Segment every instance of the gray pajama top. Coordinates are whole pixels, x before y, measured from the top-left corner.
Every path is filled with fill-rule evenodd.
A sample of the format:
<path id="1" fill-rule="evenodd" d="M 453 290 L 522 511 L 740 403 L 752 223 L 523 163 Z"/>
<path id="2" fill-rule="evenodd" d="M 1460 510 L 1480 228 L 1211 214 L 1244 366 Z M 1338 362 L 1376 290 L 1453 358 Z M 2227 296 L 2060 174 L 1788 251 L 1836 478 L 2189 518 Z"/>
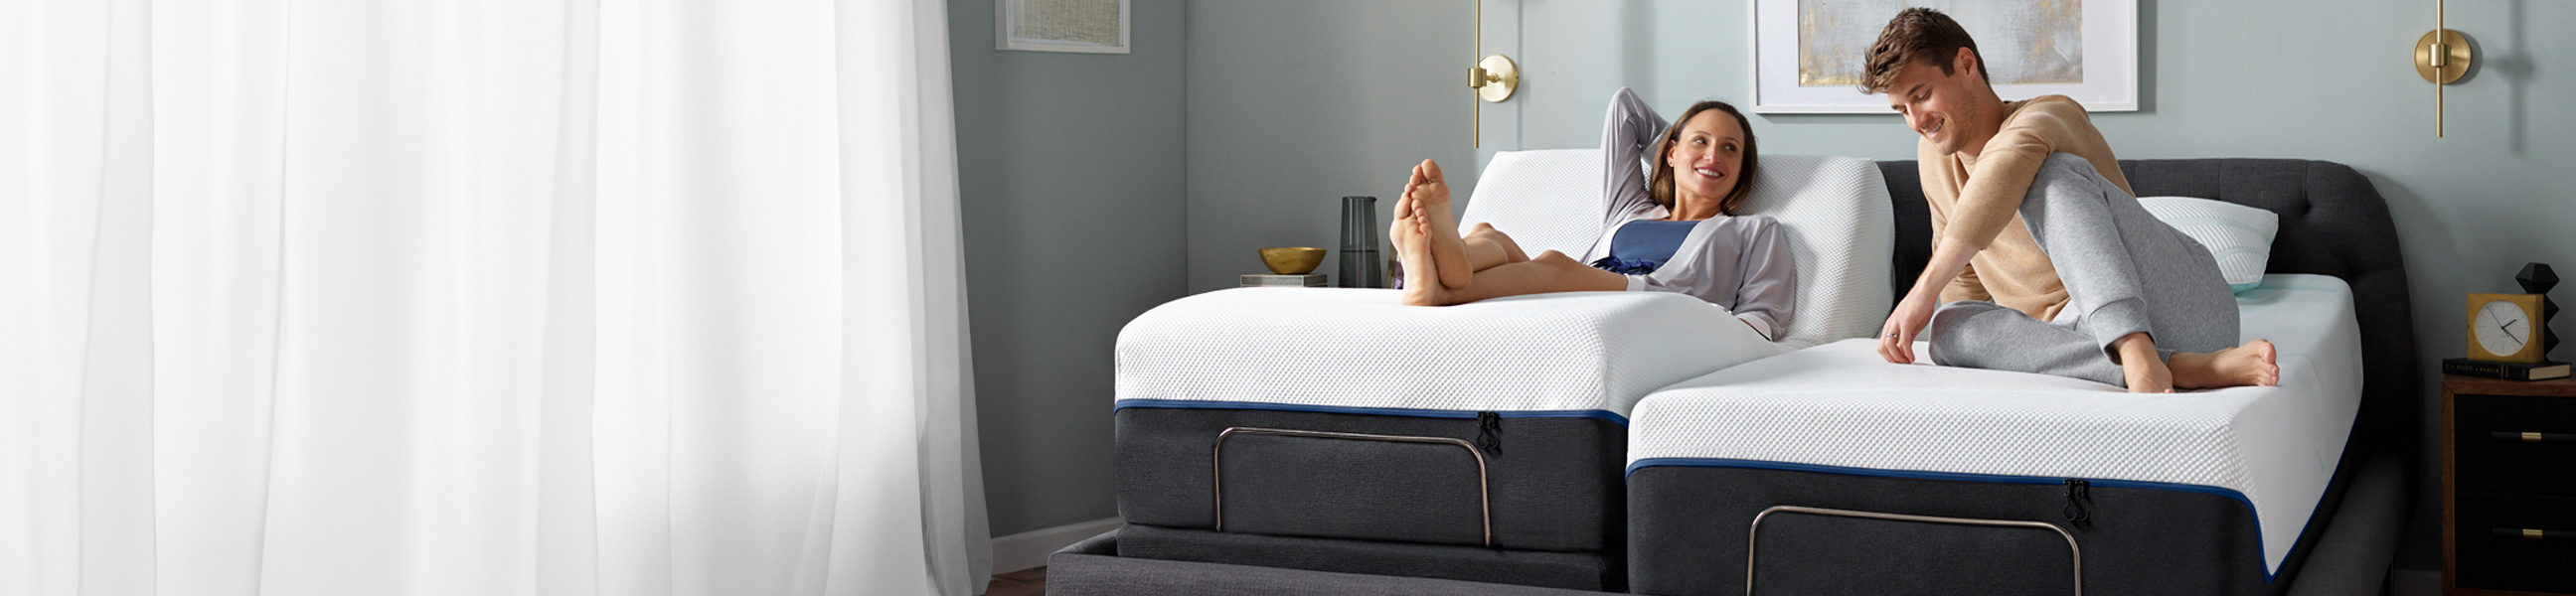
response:
<path id="1" fill-rule="evenodd" d="M 1728 310 L 1767 338 L 1777 341 L 1791 322 L 1795 300 L 1796 268 L 1782 228 L 1775 219 L 1765 215 L 1719 216 L 1696 223 L 1669 260 L 1651 273 L 1628 276 L 1627 291 L 1660 291 L 1692 295 Z M 1646 152 L 1669 124 L 1626 87 L 1613 96 L 1604 126 L 1602 147 L 1605 163 L 1603 234 L 1581 260 L 1587 264 L 1609 255 L 1612 238 L 1628 221 L 1669 218 L 1669 211 L 1653 202 L 1641 164 Z"/>

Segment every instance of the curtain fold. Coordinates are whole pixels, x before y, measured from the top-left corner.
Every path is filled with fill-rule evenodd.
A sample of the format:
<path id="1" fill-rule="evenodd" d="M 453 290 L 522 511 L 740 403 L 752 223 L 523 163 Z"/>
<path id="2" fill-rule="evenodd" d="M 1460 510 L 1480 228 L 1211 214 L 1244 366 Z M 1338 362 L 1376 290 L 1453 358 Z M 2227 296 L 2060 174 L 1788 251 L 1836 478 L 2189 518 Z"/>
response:
<path id="1" fill-rule="evenodd" d="M 0 279 L 0 594 L 977 594 L 989 569 L 966 346 L 943 4 L 924 0 L 829 2 L 222 1 L 68 0 L 0 4 Z"/>

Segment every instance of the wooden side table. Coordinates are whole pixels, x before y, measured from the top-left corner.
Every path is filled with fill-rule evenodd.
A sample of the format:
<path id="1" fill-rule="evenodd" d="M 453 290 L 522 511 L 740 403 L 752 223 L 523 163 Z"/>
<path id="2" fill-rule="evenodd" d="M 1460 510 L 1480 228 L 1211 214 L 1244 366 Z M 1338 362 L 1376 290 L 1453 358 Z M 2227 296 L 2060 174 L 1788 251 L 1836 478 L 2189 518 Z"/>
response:
<path id="1" fill-rule="evenodd" d="M 2528 382 L 2448 375 L 2443 378 L 2442 421 L 2443 588 L 2445 596 L 2484 596 L 2576 594 L 2576 380 L 2564 379 Z"/>

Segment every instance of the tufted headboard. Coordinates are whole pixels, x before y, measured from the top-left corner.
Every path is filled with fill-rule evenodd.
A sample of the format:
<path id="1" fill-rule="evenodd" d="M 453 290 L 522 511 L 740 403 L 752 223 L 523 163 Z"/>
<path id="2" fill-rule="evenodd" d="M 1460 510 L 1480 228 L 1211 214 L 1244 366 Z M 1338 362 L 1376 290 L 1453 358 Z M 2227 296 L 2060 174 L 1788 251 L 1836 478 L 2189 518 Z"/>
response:
<path id="1" fill-rule="evenodd" d="M 2356 314 L 2364 345 L 2364 401 L 2356 425 L 2352 453 L 2383 451 L 2410 455 L 2404 460 L 2413 461 L 2420 396 L 2408 281 L 2392 219 L 2380 194 L 2366 177 L 2346 165 L 2314 160 L 2229 158 L 2176 160 L 2121 160 L 2120 165 L 2135 190 L 2143 196 L 2184 196 L 2206 198 L 2268 209 L 2280 215 L 2280 226 L 2267 271 L 2330 275 L 2346 280 L 2354 292 Z M 1878 161 L 1890 191 L 1897 233 L 1890 282 L 1895 297 L 1901 298 L 1929 260 L 1932 241 L 1929 218 L 1916 161 Z"/>

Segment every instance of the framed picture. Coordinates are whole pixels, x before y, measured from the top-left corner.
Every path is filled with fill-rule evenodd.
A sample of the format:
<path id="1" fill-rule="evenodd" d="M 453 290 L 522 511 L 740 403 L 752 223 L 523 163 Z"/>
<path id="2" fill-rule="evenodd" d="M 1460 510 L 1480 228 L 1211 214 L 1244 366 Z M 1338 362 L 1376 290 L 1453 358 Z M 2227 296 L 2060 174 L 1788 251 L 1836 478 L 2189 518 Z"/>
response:
<path id="1" fill-rule="evenodd" d="M 997 50 L 1129 54 L 1129 0 L 996 0 Z"/>
<path id="2" fill-rule="evenodd" d="M 1954 18 L 1974 37 L 1997 94 L 2009 101 L 2050 94 L 2070 96 L 2091 111 L 2134 111 L 2138 109 L 2138 10 L 2135 0 L 1757 0 L 1753 3 L 1754 113 L 1891 113 L 1885 97 L 1859 91 L 1867 50 L 1887 24 L 1902 8 L 1926 5 Z"/>

